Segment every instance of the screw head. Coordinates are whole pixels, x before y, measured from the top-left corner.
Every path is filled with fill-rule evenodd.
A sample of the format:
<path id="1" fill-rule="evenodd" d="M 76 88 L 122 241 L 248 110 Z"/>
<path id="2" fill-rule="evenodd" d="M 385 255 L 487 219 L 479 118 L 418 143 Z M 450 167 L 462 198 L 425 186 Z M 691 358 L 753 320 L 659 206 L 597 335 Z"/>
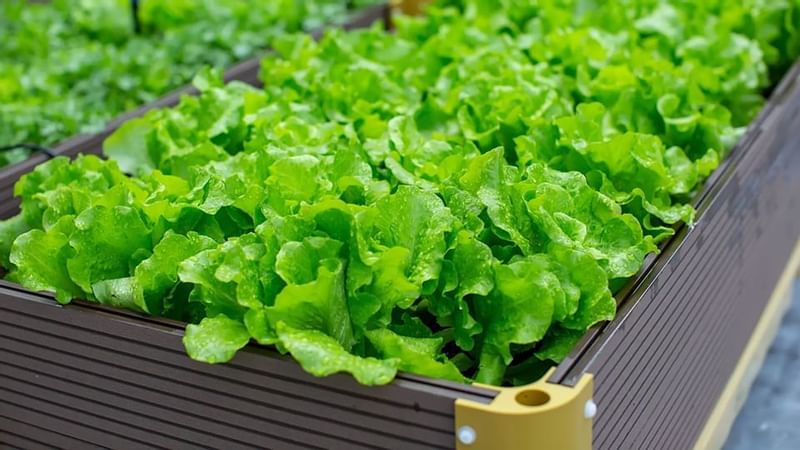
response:
<path id="1" fill-rule="evenodd" d="M 466 425 L 460 427 L 457 432 L 458 441 L 465 445 L 471 445 L 476 441 L 477 437 L 476 431 L 471 427 Z"/>
<path id="2" fill-rule="evenodd" d="M 597 407 L 596 403 L 592 400 L 590 399 L 585 403 L 584 410 L 584 417 L 587 419 L 592 419 L 596 416 L 597 412 Z"/>

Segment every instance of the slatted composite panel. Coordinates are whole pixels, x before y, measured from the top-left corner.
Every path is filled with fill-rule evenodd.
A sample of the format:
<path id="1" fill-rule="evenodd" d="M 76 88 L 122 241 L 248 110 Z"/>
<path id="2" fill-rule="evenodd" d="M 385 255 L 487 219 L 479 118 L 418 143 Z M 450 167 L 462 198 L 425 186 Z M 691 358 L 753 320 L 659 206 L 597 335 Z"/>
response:
<path id="1" fill-rule="evenodd" d="M 42 296 L 25 293 L 8 283 L 0 288 L 0 396 L 0 418 L 56 431 L 98 445 L 116 448 L 150 447 L 175 449 L 202 448 L 291 448 L 350 449 L 387 448 L 417 449 L 446 448 L 452 445 L 454 400 L 465 397 L 488 404 L 495 393 L 468 386 L 458 386 L 405 376 L 389 387 L 364 388 L 345 375 L 319 379 L 306 374 L 297 364 L 270 351 L 253 347 L 242 353 L 230 364 L 214 366 L 193 362 L 186 357 L 180 340 L 183 327 L 130 314 L 121 314 L 86 305 L 62 307 Z M 60 446 L 64 441 L 53 435 L 46 444 Z M 15 428 L 2 428 L 11 433 Z"/>

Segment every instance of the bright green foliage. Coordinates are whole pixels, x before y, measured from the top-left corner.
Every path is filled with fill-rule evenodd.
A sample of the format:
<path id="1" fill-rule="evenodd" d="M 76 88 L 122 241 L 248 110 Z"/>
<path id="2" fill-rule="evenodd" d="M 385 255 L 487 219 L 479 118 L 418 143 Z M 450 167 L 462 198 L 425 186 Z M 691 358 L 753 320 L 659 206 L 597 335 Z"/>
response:
<path id="1" fill-rule="evenodd" d="M 366 333 L 369 341 L 383 358 L 394 358 L 399 360 L 399 369 L 435 378 L 446 379 L 456 381 L 464 381 L 464 377 L 460 373 L 457 367 L 450 361 L 439 361 L 444 358 L 441 352 L 443 338 L 423 338 L 403 336 L 397 334 L 388 329 L 377 329 Z"/>
<path id="2" fill-rule="evenodd" d="M 11 249 L 10 262 L 17 269 L 13 276 L 16 281 L 32 290 L 55 292 L 57 300 L 65 303 L 82 294 L 80 287 L 71 279 L 66 266 L 70 254 L 68 244 L 69 236 L 74 229 L 73 217 L 66 216 L 47 231 L 36 229 L 24 234 L 15 240 Z"/>
<path id="3" fill-rule="evenodd" d="M 277 325 L 277 332 L 281 343 L 301 365 L 305 370 L 314 375 L 322 377 L 340 372 L 350 372 L 356 380 L 365 385 L 377 385 L 386 384 L 393 380 L 396 374 L 399 360 L 395 359 L 378 359 L 371 357 L 359 357 L 347 351 L 334 339 L 322 332 L 315 330 L 297 330 L 279 321 Z"/>
<path id="4" fill-rule="evenodd" d="M 134 34 L 130 2 L 126 0 L 57 0 L 33 4 L 22 0 L 0 1 L 0 25 L 3 35 L 0 45 L 0 146 L 25 142 L 43 145 L 54 144 L 74 134 L 97 132 L 113 117 L 150 101 L 186 83 L 205 65 L 225 68 L 266 48 L 275 37 L 287 32 L 317 29 L 329 23 L 342 23 L 348 16 L 348 5 L 358 8 L 376 2 L 372 0 L 349 2 L 342 0 L 283 0 L 264 2 L 237 0 L 149 0 L 141 2 L 142 34 Z M 0 153 L 0 167 L 25 159 L 27 152 Z"/>
<path id="5" fill-rule="evenodd" d="M 56 158 L 22 179 L 16 189 L 23 202 L 23 215 L 0 224 L 0 258 L 12 277 L 31 289 L 56 291 L 61 301 L 80 297 L 191 322 L 183 342 L 192 358 L 213 363 L 230 360 L 250 339 L 292 355 L 307 371 L 319 376 L 346 371 L 365 384 L 389 383 L 399 370 L 455 381 L 512 384 L 529 382 L 567 354 L 587 328 L 614 317 L 616 306 L 612 289 L 633 276 L 679 224 L 695 220 L 690 201 L 735 142 L 762 102 L 760 91 L 797 53 L 797 3 L 674 0 L 582 1 L 442 1 L 423 18 L 399 18 L 395 35 L 379 29 L 328 33 L 319 43 L 305 36 L 276 39 L 277 54 L 262 61 L 263 90 L 235 83 L 224 86 L 214 71 L 204 71 L 194 82 L 203 94 L 129 122 L 105 142 L 106 153 L 136 177 L 125 178 L 116 163 L 85 156 L 72 163 Z"/>
<path id="6" fill-rule="evenodd" d="M 18 149 L 14 149 L 0 152 L 0 168 L 9 165 L 15 164 L 23 161 L 29 157 L 29 151 L 25 149 Z"/>
<path id="7" fill-rule="evenodd" d="M 249 342 L 250 336 L 244 325 L 239 321 L 230 319 L 222 314 L 216 317 L 203 319 L 199 325 L 189 324 L 186 329 L 184 340 L 187 353 L 194 359 L 210 363 L 227 362 L 242 348 Z"/>

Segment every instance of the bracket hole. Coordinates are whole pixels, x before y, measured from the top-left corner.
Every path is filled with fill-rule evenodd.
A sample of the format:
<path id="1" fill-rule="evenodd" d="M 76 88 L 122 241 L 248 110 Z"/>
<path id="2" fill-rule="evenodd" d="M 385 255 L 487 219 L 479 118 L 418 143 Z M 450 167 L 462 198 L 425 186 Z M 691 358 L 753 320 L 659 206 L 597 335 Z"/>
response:
<path id="1" fill-rule="evenodd" d="M 529 389 L 521 391 L 517 394 L 515 398 L 518 403 L 525 406 L 535 407 L 544 405 L 550 401 L 550 397 L 548 393 L 544 391 L 536 389 Z"/>

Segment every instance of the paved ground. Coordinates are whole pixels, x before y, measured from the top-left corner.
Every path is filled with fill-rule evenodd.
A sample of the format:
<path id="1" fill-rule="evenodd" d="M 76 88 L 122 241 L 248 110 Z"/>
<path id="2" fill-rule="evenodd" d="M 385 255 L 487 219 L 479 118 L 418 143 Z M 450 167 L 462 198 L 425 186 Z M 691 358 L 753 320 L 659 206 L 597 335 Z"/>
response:
<path id="1" fill-rule="evenodd" d="M 800 449 L 800 281 L 795 286 L 795 293 L 791 310 L 785 317 L 780 331 L 768 354 L 766 361 L 752 389 L 749 397 L 734 425 L 724 450 L 787 450 Z"/>

